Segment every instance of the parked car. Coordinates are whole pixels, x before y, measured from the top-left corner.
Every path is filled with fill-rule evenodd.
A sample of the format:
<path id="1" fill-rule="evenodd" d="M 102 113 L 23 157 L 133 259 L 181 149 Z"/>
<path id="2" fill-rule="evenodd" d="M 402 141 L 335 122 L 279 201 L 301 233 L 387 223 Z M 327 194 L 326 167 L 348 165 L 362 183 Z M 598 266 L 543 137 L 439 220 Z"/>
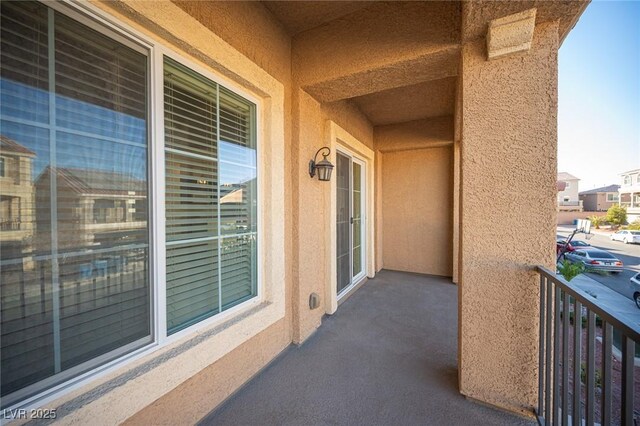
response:
<path id="1" fill-rule="evenodd" d="M 640 309 L 640 273 L 636 274 L 630 278 L 630 286 L 633 292 L 633 299 L 635 302 L 636 306 Z"/>
<path id="2" fill-rule="evenodd" d="M 562 253 L 563 251 L 566 252 L 574 251 L 573 245 L 569 244 L 565 246 L 566 242 L 566 239 L 564 239 L 558 238 L 556 242 L 556 250 L 558 255 Z"/>
<path id="3" fill-rule="evenodd" d="M 633 243 L 640 243 L 640 231 L 632 230 L 620 230 L 610 236 L 612 241 L 621 241 L 626 244 Z"/>
<path id="4" fill-rule="evenodd" d="M 588 242 L 581 240 L 575 240 L 575 239 L 571 241 L 570 245 L 576 249 L 585 249 L 592 248 L 592 247 Z"/>
<path id="5" fill-rule="evenodd" d="M 565 258 L 571 262 L 576 263 L 583 263 L 587 271 L 607 271 L 615 273 L 620 273 L 623 269 L 623 262 L 618 259 L 610 253 L 603 250 L 593 248 L 591 249 L 577 249 L 571 252 L 565 252 Z"/>
<path id="6" fill-rule="evenodd" d="M 592 248 L 590 244 L 584 241 L 580 240 L 573 240 L 565 247 L 566 242 L 566 238 L 558 237 L 556 243 L 557 254 L 560 254 L 564 247 L 566 252 L 571 252 L 577 249 L 588 249 Z"/>

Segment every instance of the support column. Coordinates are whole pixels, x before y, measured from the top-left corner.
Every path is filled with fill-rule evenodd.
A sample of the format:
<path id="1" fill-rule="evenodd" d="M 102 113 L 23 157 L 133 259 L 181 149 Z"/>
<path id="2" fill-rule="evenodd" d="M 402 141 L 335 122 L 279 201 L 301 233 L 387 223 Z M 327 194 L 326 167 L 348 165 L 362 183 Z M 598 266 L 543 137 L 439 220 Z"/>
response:
<path id="1" fill-rule="evenodd" d="M 539 280 L 534 270 L 536 265 L 554 267 L 554 240 L 556 221 L 557 126 L 557 72 L 558 22 L 536 25 L 530 50 L 488 61 L 484 40 L 471 42 L 463 46 L 461 75 L 462 95 L 461 181 L 460 276 L 459 382 L 461 391 L 465 396 L 530 416 L 537 399 L 538 316 Z"/>
<path id="2" fill-rule="evenodd" d="M 293 144 L 295 148 L 295 171 L 293 188 L 295 192 L 293 211 L 295 225 L 294 238 L 294 262 L 293 279 L 295 284 L 293 288 L 293 310 L 292 339 L 295 344 L 301 344 L 320 326 L 325 310 L 326 299 L 321 296 L 319 308 L 311 309 L 309 305 L 309 298 L 312 292 L 324 296 L 328 260 L 325 255 L 328 242 L 324 239 L 325 221 L 325 201 L 330 192 L 330 185 L 309 176 L 308 163 L 318 149 L 324 145 L 322 112 L 320 104 L 303 90 L 296 87 L 293 96 Z"/>

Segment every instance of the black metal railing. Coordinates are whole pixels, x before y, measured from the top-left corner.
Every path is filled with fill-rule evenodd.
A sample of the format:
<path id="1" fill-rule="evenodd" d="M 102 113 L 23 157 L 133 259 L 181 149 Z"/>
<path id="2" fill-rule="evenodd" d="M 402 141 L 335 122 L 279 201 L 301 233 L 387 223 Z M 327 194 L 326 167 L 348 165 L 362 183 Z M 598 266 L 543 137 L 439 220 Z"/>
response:
<path id="1" fill-rule="evenodd" d="M 637 420 L 634 408 L 634 394 L 637 384 L 634 380 L 636 352 L 636 343 L 640 343 L 639 326 L 611 312 L 597 303 L 597 299 L 572 285 L 548 269 L 537 267 L 540 276 L 539 373 L 538 405 L 536 414 L 541 425 L 594 425 L 635 425 Z"/>

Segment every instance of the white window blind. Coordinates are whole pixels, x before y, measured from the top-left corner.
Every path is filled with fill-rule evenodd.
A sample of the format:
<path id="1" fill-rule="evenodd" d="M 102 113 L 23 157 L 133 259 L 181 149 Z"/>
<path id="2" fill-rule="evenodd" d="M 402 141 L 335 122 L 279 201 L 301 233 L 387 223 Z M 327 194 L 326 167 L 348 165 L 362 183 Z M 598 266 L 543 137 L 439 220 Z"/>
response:
<path id="1" fill-rule="evenodd" d="M 165 140 L 167 271 L 167 332 L 171 334 L 255 296 L 256 292 L 256 261 L 257 205 L 255 127 L 255 106 L 212 81 L 166 57 L 164 75 Z"/>

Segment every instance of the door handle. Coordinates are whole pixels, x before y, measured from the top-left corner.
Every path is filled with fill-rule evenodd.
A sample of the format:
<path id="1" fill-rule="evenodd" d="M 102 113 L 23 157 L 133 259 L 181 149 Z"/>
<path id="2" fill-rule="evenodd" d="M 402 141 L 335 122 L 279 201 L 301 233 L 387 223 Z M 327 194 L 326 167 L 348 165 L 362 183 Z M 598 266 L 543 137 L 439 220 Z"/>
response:
<path id="1" fill-rule="evenodd" d="M 354 219 L 352 216 L 350 219 L 350 224 L 354 224 Z"/>

